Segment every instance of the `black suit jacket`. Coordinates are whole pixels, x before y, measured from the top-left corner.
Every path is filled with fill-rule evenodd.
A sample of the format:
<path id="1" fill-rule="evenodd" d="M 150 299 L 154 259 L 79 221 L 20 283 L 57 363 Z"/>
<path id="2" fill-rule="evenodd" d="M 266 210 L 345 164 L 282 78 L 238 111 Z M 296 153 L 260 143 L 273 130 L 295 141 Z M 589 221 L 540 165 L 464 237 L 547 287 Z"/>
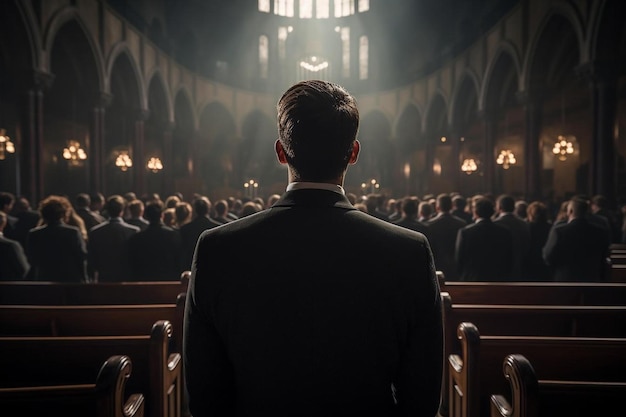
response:
<path id="1" fill-rule="evenodd" d="M 429 242 L 422 234 L 396 226 L 355 209 L 343 195 L 331 191 L 306 189 L 288 192 L 271 208 L 204 232 L 197 246 L 186 305 L 184 336 L 184 364 L 191 411 L 194 417 L 237 415 L 309 416 L 388 415 L 435 415 L 438 408 L 443 357 L 441 303 Z"/>
<path id="2" fill-rule="evenodd" d="M 432 247 L 436 268 L 444 273 L 445 280 L 453 281 L 458 280 L 458 276 L 457 267 L 455 259 L 455 248 L 457 235 L 459 230 L 467 225 L 465 220 L 447 213 L 440 213 L 435 217 L 428 221 L 428 237 Z"/>
<path id="3" fill-rule="evenodd" d="M 86 259 L 87 255 L 86 244 L 78 228 L 61 222 L 53 224 L 40 226 L 30 231 L 27 240 L 27 254 L 31 267 L 35 269 L 33 278 L 38 280 L 47 281 L 74 282 L 85 282 L 87 278 L 86 273 Z"/>
<path id="4" fill-rule="evenodd" d="M 193 255 L 197 241 L 203 231 L 222 225 L 221 224 L 206 216 L 197 216 L 196 218 L 180 227 L 179 231 L 181 236 L 182 246 L 182 266 L 184 270 L 191 270 L 191 266 Z"/>
<path id="5" fill-rule="evenodd" d="M 461 281 L 506 281 L 511 279 L 513 252 L 511 232 L 505 227 L 495 223 L 488 219 L 482 219 L 459 230 L 457 235 L 455 255 Z"/>
<path id="6" fill-rule="evenodd" d="M 178 230 L 173 229 L 161 223 L 150 224 L 146 230 L 138 232 L 129 238 L 129 252 L 132 275 L 130 280 L 135 281 L 175 281 L 180 279 L 180 275 L 182 271 L 180 262 L 181 250 L 181 242 Z"/>
<path id="7" fill-rule="evenodd" d="M 19 242 L 0 235 L 0 281 L 11 281 L 24 279 L 30 267 L 23 249 Z"/>
<path id="8" fill-rule="evenodd" d="M 132 280 L 132 276 L 129 259 L 129 248 L 128 244 L 130 237 L 139 232 L 140 228 L 128 224 L 119 217 L 115 217 L 108 220 L 94 227 L 89 231 L 88 248 L 88 265 L 97 275 L 98 282 L 118 282 Z"/>
<path id="9" fill-rule="evenodd" d="M 554 268 L 554 280 L 559 281 L 600 281 L 604 279 L 605 263 L 609 252 L 610 238 L 607 230 L 585 218 L 578 218 L 551 228 L 547 241 L 543 249 L 543 256 L 546 263 Z"/>

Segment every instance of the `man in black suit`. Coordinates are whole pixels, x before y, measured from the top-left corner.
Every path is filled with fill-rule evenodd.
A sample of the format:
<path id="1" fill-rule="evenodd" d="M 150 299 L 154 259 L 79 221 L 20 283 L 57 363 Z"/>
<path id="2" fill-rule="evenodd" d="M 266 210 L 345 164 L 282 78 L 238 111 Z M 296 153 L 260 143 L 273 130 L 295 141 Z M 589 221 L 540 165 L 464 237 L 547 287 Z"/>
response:
<path id="1" fill-rule="evenodd" d="M 179 280 L 182 271 L 180 262 L 181 252 L 181 239 L 178 231 L 165 225 L 162 220 L 164 207 L 163 203 L 157 199 L 148 203 L 145 207 L 145 216 L 150 224 L 145 230 L 132 235 L 128 241 L 132 281 L 174 281 Z"/>
<path id="2" fill-rule="evenodd" d="M 458 231 L 456 242 L 455 257 L 461 281 L 505 281 L 510 280 L 513 256 L 513 250 L 511 234 L 507 228 L 499 224 L 492 222 L 491 218 L 495 211 L 493 202 L 489 198 L 481 197 L 474 202 L 474 223 L 467 225 Z"/>
<path id="3" fill-rule="evenodd" d="M 468 224 L 464 220 L 451 214 L 452 206 L 452 198 L 447 194 L 439 194 L 436 200 L 436 207 L 437 215 L 428 221 L 428 237 L 431 244 L 434 256 L 436 268 L 444 273 L 445 280 L 455 281 L 459 279 L 455 260 L 455 252 L 456 238 L 459 230 Z"/>
<path id="4" fill-rule="evenodd" d="M 443 361 L 441 301 L 430 249 L 425 235 L 386 222 L 358 210 L 347 199 L 342 186 L 347 166 L 356 162 L 360 147 L 356 138 L 359 118 L 355 100 L 340 86 L 323 81 L 304 81 L 289 88 L 278 102 L 278 138 L 274 146 L 280 163 L 287 165 L 289 182 L 286 193 L 270 208 L 202 233 L 195 253 L 186 306 L 184 336 L 184 369 L 193 417 L 216 415 L 330 416 L 366 415 L 385 416 L 398 415 L 435 416 L 439 404 Z"/>
<path id="5" fill-rule="evenodd" d="M 604 279 L 606 260 L 609 254 L 610 237 L 605 228 L 590 220 L 589 201 L 579 197 L 573 197 L 568 204 L 568 222 L 557 225 L 551 229 L 543 249 L 543 257 L 546 263 L 554 268 L 554 281 L 600 281 Z"/>
<path id="6" fill-rule="evenodd" d="M 30 230 L 38 225 L 41 218 L 39 212 L 31 208 L 30 201 L 24 197 L 21 197 L 16 199 L 12 212 L 17 220 L 15 224 L 13 239 L 16 240 L 25 248 L 27 235 Z"/>
<path id="7" fill-rule="evenodd" d="M 211 203 L 207 196 L 199 196 L 192 201 L 192 207 L 194 214 L 194 218 L 188 223 L 180 227 L 179 231 L 181 236 L 182 248 L 182 264 L 183 270 L 190 270 L 195 247 L 199 236 L 206 230 L 219 226 L 220 224 L 209 216 L 211 209 Z"/>
<path id="8" fill-rule="evenodd" d="M 77 215 L 82 218 L 85 224 L 85 227 L 88 231 L 95 226 L 104 222 L 106 219 L 101 215 L 97 212 L 90 210 L 91 199 L 89 195 L 85 193 L 79 193 L 75 198 L 74 204 L 75 210 Z"/>
<path id="9" fill-rule="evenodd" d="M 104 222 L 95 226 L 89 231 L 88 248 L 88 266 L 93 273 L 95 282 L 119 282 L 132 280 L 129 259 L 129 249 L 128 244 L 130 237 L 141 231 L 138 227 L 126 223 L 122 217 L 126 201 L 119 194 L 108 197 L 105 208 L 110 217 Z"/>
<path id="10" fill-rule="evenodd" d="M 522 267 L 527 260 L 530 250 L 530 228 L 528 223 L 520 218 L 514 213 L 515 209 L 515 200 L 511 195 L 503 194 L 498 197 L 496 204 L 497 218 L 493 221 L 508 228 L 511 234 L 513 249 L 513 261 L 511 275 L 511 279 L 515 281 L 523 281 L 525 277 L 522 276 Z M 534 277 L 528 277 L 530 280 Z"/>
<path id="11" fill-rule="evenodd" d="M 4 237 L 3 231 L 7 223 L 7 214 L 0 210 L 0 281 L 7 281 L 22 280 L 29 271 L 30 267 L 23 249 L 20 243 L 14 240 Z"/>

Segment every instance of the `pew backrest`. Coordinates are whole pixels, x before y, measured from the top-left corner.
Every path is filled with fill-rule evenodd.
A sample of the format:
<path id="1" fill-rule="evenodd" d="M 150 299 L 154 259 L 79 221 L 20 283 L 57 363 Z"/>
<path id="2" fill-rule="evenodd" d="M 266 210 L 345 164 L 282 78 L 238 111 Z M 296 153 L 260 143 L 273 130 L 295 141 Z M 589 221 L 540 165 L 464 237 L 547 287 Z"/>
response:
<path id="1" fill-rule="evenodd" d="M 4 370 L 0 374 L 0 388 L 33 386 L 74 384 L 78 382 L 91 383 L 96 375 L 95 371 L 103 361 L 111 356 L 123 354 L 131 359 L 134 377 L 128 380 L 128 389 L 132 392 L 141 392 L 147 397 L 146 414 L 150 417 L 180 417 L 182 408 L 181 399 L 181 370 L 182 366 L 180 353 L 170 353 L 169 342 L 172 332 L 172 325 L 167 321 L 157 321 L 152 327 L 145 330 L 142 334 L 122 336 L 40 336 L 0 337 L 0 367 Z"/>

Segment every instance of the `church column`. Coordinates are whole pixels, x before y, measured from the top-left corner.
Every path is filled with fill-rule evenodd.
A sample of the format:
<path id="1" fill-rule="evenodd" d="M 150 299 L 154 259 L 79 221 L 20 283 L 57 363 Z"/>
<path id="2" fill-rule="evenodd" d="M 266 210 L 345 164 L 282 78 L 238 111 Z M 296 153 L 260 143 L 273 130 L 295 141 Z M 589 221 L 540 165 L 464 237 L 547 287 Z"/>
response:
<path id="1" fill-rule="evenodd" d="M 133 143 L 133 156 L 134 190 L 138 197 L 142 196 L 145 192 L 146 189 L 145 184 L 145 178 L 146 162 L 144 147 L 144 140 L 145 122 L 149 116 L 149 110 L 138 110 L 135 121 L 135 135 Z"/>
<path id="2" fill-rule="evenodd" d="M 616 195 L 616 186 L 615 177 L 616 173 L 615 160 L 615 122 L 617 111 L 617 75 L 614 69 L 618 66 L 612 66 L 591 62 L 580 67 L 576 70 L 589 82 L 591 97 L 591 114 L 593 126 L 592 137 L 592 155 L 590 167 L 591 181 L 591 194 L 602 194 L 611 201 L 615 201 Z"/>
<path id="3" fill-rule="evenodd" d="M 105 110 L 111 102 L 112 95 L 100 91 L 96 96 L 92 114 L 91 128 L 90 161 L 90 191 L 94 191 L 104 192 L 106 185 L 104 179 L 104 175 L 105 145 Z"/>
<path id="4" fill-rule="evenodd" d="M 495 185 L 495 163 L 494 150 L 497 131 L 497 119 L 494 112 L 485 111 L 482 115 L 484 125 L 483 156 L 483 160 L 480 161 L 482 166 L 481 170 L 483 175 L 483 192 L 493 192 Z"/>
<path id="5" fill-rule="evenodd" d="M 542 198 L 541 191 L 541 174 L 542 168 L 541 159 L 542 153 L 540 139 L 540 134 L 542 122 L 542 102 L 540 97 L 536 94 L 531 94 L 527 92 L 522 92 L 517 95 L 518 102 L 523 105 L 524 109 L 525 119 L 524 157 L 525 163 L 525 198 L 529 201 L 533 201 Z"/>
<path id="6" fill-rule="evenodd" d="M 22 131 L 20 151 L 17 157 L 20 158 L 20 165 L 21 189 L 17 192 L 26 196 L 35 203 L 44 197 L 44 166 L 45 162 L 43 157 L 44 145 L 43 135 L 44 131 L 43 105 L 44 99 L 44 92 L 50 88 L 54 79 L 54 74 L 35 70 L 25 76 L 26 84 L 22 112 Z"/>
<path id="7" fill-rule="evenodd" d="M 166 122 L 164 127 L 163 136 L 163 151 L 164 181 L 165 191 L 169 194 L 177 190 L 174 189 L 174 175 L 173 138 L 174 122 Z"/>

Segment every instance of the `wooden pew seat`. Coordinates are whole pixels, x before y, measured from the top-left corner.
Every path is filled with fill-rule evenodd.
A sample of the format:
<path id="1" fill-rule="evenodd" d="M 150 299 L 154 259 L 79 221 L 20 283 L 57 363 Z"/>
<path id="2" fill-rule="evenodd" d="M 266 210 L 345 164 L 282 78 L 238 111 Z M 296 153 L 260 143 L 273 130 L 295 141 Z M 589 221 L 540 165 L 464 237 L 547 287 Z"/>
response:
<path id="1" fill-rule="evenodd" d="M 37 417 L 45 415 L 80 416 L 89 415 L 99 417 L 144 417 L 144 395 L 139 393 L 131 394 L 126 399 L 125 388 L 126 382 L 131 375 L 131 361 L 128 356 L 120 355 L 108 357 L 99 370 L 93 369 L 93 374 L 97 373 L 93 383 L 32 386 L 16 386 L 0 388 L 0 401 L 2 414 L 8 416 Z M 43 371 L 50 361 L 41 364 Z"/>
<path id="2" fill-rule="evenodd" d="M 511 354 L 504 359 L 503 368 L 504 375 L 510 386 L 510 393 L 506 395 L 498 394 L 491 395 L 490 417 L 535 417 L 545 415 L 566 415 L 570 416 L 583 415 L 587 416 L 602 415 L 615 415 L 622 407 L 623 400 L 626 396 L 626 382 L 586 381 L 559 379 L 539 379 L 531 363 L 524 355 L 516 354 Z"/>
<path id="3" fill-rule="evenodd" d="M 146 398 L 146 417 L 180 417 L 182 408 L 181 399 L 181 356 L 178 352 L 170 353 L 169 343 L 172 332 L 172 323 L 163 320 L 155 323 L 141 334 L 121 336 L 11 336 L 0 337 L 0 388 L 26 386 L 65 385 L 80 383 L 87 384 L 92 383 L 95 376 L 94 371 L 110 356 L 123 354 L 131 359 L 133 370 L 133 378 L 129 379 L 127 387 L 130 391 L 143 393 Z"/>
<path id="4" fill-rule="evenodd" d="M 616 383 L 625 382 L 626 368 L 626 338 L 551 337 L 547 336 L 488 336 L 479 334 L 478 328 L 471 323 L 461 323 L 458 327 L 457 334 L 462 346 L 460 354 L 453 354 L 448 357 L 450 377 L 449 383 L 450 415 L 456 417 L 472 417 L 489 415 L 490 405 L 490 395 L 505 392 L 509 388 L 501 373 L 503 359 L 511 354 L 521 354 L 532 363 L 538 378 L 542 380 L 587 381 L 598 381 Z"/>

